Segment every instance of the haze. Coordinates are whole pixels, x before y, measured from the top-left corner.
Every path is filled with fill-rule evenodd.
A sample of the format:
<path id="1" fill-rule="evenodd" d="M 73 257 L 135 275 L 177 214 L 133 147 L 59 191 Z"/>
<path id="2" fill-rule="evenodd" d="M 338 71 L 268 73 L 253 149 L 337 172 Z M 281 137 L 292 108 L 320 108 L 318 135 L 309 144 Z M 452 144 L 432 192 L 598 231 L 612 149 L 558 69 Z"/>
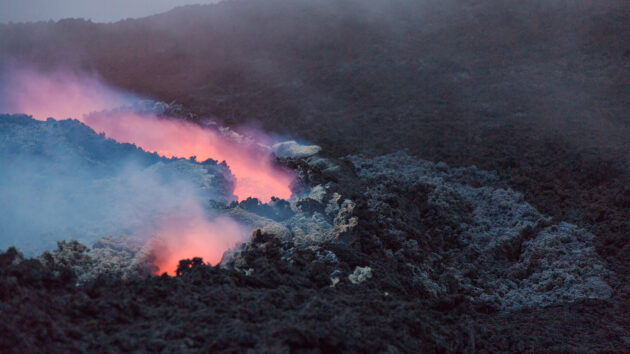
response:
<path id="1" fill-rule="evenodd" d="M 113 22 L 129 18 L 135 18 L 149 16 L 170 10 L 178 6 L 194 4 L 204 4 L 215 3 L 220 0 L 110 0 L 106 1 L 86 0 L 1 0 L 0 5 L 0 23 L 17 22 L 29 22 L 55 20 L 66 18 L 80 18 L 89 19 L 95 22 Z"/>

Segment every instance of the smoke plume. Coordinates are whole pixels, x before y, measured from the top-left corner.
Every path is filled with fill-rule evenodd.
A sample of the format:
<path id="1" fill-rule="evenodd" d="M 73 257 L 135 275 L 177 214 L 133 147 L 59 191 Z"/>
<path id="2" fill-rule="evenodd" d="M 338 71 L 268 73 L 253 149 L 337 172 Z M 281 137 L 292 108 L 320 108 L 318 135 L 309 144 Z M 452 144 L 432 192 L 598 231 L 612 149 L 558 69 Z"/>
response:
<path id="1" fill-rule="evenodd" d="M 58 118 L 75 118 L 85 123 L 98 132 L 104 132 L 106 136 L 121 142 L 132 143 L 146 150 L 168 157 L 189 157 L 194 156 L 201 161 L 211 158 L 220 161 L 226 161 L 236 178 L 235 195 L 240 199 L 254 197 L 264 201 L 269 201 L 271 197 L 289 198 L 292 193 L 289 187 L 293 177 L 288 173 L 273 166 L 270 154 L 266 151 L 260 149 L 260 143 L 269 141 L 263 133 L 249 131 L 254 140 L 244 144 L 240 136 L 232 131 L 232 139 L 221 134 L 217 131 L 203 128 L 198 125 L 181 120 L 167 119 L 144 113 L 140 114 L 130 110 L 113 110 L 125 106 L 130 106 L 138 102 L 141 98 L 111 88 L 101 82 L 97 76 L 81 74 L 60 70 L 48 73 L 27 69 L 15 69 L 3 75 L 6 82 L 0 90 L 4 98 L 4 105 L 0 100 L 0 109 L 9 113 L 25 113 L 41 120 L 51 117 Z"/>
<path id="2" fill-rule="evenodd" d="M 131 146 L 118 144 L 125 153 L 106 147 L 97 148 L 103 156 L 94 157 L 91 148 L 95 143 L 86 143 L 83 130 L 78 137 L 73 130 L 81 130 L 71 121 L 48 121 L 19 130 L 6 130 L 4 138 L 10 151 L 3 155 L 0 189 L 2 204 L 0 248 L 15 245 L 32 254 L 54 247 L 55 241 L 72 237 L 89 244 L 104 236 L 125 234 L 152 241 L 157 265 L 172 275 L 180 258 L 199 257 L 216 264 L 224 252 L 248 237 L 248 231 L 232 219 L 211 214 L 203 204 L 208 200 L 255 197 L 267 202 L 272 196 L 289 198 L 292 175 L 273 165 L 270 152 L 260 146 L 269 142 L 263 134 L 251 134 L 248 138 L 231 131 L 232 136 L 191 123 L 144 112 L 139 113 L 130 108 L 140 99 L 136 96 L 110 88 L 95 76 L 60 70 L 46 73 L 28 69 L 16 69 L 2 73 L 0 112 L 31 114 L 37 120 L 52 118 L 76 118 L 99 133 L 123 143 L 132 143 L 145 150 L 170 158 L 187 158 L 193 156 L 199 161 L 210 159 L 226 162 L 235 178 L 233 194 L 220 192 L 219 179 L 221 165 L 206 165 L 183 160 L 167 164 L 158 156 L 140 152 L 127 153 Z M 215 177 L 199 168 L 215 168 Z M 73 132 L 66 135 L 64 128 Z"/>

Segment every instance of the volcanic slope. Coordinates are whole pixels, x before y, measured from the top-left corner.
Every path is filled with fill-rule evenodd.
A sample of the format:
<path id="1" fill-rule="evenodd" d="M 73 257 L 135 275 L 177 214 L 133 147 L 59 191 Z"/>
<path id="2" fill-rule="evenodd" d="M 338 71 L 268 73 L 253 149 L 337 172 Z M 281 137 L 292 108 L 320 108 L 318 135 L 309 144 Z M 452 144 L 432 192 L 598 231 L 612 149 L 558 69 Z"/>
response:
<path id="1" fill-rule="evenodd" d="M 210 206 L 254 228 L 252 240 L 225 254 L 221 264 L 213 267 L 196 258 L 181 261 L 175 277 L 146 275 L 132 268 L 113 268 L 136 256 L 140 246 L 126 238 L 104 238 L 89 247 L 73 242 L 59 242 L 58 249 L 28 260 L 12 247 L 0 255 L 0 308 L 2 312 L 0 347 L 3 352 L 84 350 L 151 351 L 287 351 L 426 351 L 503 350 L 602 351 L 623 348 L 630 333 L 628 299 L 618 276 L 609 270 L 593 246 L 594 234 L 567 222 L 556 222 L 530 205 L 523 195 L 507 187 L 496 174 L 473 167 L 460 168 L 416 159 L 404 151 L 372 158 L 356 155 L 336 160 L 319 156 L 316 149 L 288 143 L 293 149 L 275 149 L 283 156 L 277 161 L 294 170 L 299 177 L 293 198 L 264 204 L 252 199 L 236 203 Z M 51 125 L 60 130 L 82 127 L 79 122 L 36 122 L 22 116 L 8 117 L 27 124 Z M 55 134 L 61 141 L 66 134 Z"/>
<path id="2" fill-rule="evenodd" d="M 294 170 L 304 170 L 302 198 L 321 185 L 300 207 L 312 210 L 307 218 L 281 202 L 272 207 L 250 200 L 228 210 L 252 223 L 275 221 L 291 231 L 290 219 L 314 222 L 288 235 L 314 235 L 308 230 L 340 231 L 351 243 L 324 242 L 317 251 L 299 248 L 296 258 L 282 258 L 283 251 L 297 249 L 264 232 L 232 259 L 238 271 L 184 262 L 181 277 L 125 280 L 105 278 L 77 289 L 72 274 L 35 261 L 23 261 L 10 250 L 2 260 L 3 347 L 31 349 L 47 345 L 51 348 L 181 350 L 190 348 L 279 350 L 284 349 L 427 351 L 447 350 L 532 351 L 627 351 L 630 292 L 630 135 L 628 131 L 630 104 L 630 9 L 625 0 L 582 1 L 570 7 L 567 1 L 392 1 L 391 5 L 371 7 L 368 1 L 240 1 L 182 8 L 154 17 L 103 25 L 75 19 L 48 23 L 0 25 L 0 60 L 4 63 L 26 62 L 46 68 L 60 65 L 93 69 L 114 85 L 186 106 L 188 118 L 215 116 L 232 125 L 258 120 L 265 129 L 303 138 L 322 146 L 322 151 L 340 170 L 320 159 L 285 161 Z M 336 225 L 319 201 L 323 187 L 325 199 L 352 200 L 355 208 Z M 62 245 L 58 258 L 67 253 L 84 248 Z M 331 254 L 336 255 L 338 266 L 321 265 Z M 497 239 L 487 237 L 490 229 L 501 233 Z M 457 168 L 472 176 L 455 178 Z"/>
<path id="3" fill-rule="evenodd" d="M 593 0 L 578 2 L 532 0 L 513 2 L 494 0 L 472 1 L 376 1 L 290 0 L 255 1 L 239 0 L 212 5 L 183 7 L 152 17 L 103 25 L 78 19 L 27 24 L 0 25 L 0 64 L 27 63 L 45 68 L 66 67 L 95 70 L 113 85 L 163 100 L 183 103 L 191 117 L 217 117 L 230 126 L 257 120 L 265 129 L 302 138 L 323 146 L 326 154 L 336 157 L 360 153 L 374 156 L 406 148 L 417 157 L 463 167 L 473 165 L 496 172 L 538 209 L 558 220 L 566 220 L 590 229 L 596 236 L 597 251 L 621 274 L 630 274 L 630 169 L 630 117 L 630 7 L 625 0 Z"/>

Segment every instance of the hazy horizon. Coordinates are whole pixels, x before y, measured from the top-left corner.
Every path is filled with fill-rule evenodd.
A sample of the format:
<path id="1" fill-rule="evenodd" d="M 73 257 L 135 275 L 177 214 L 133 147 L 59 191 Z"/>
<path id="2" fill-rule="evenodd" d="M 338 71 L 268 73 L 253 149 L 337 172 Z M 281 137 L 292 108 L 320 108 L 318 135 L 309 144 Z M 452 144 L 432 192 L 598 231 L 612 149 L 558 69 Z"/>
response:
<path id="1" fill-rule="evenodd" d="M 4 0 L 0 2 L 0 23 L 35 22 L 39 21 L 58 20 L 66 18 L 81 18 L 98 22 L 115 22 L 123 19 L 145 17 L 168 11 L 179 6 L 194 4 L 205 4 L 216 3 L 221 0 L 114 0 L 104 1 L 82 0 Z"/>

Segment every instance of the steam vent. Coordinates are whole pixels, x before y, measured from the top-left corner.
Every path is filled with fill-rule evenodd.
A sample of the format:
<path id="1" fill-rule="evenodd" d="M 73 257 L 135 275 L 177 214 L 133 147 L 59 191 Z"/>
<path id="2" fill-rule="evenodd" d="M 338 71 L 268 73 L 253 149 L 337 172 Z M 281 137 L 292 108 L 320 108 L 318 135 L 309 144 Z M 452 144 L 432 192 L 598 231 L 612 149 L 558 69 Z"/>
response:
<path id="1" fill-rule="evenodd" d="M 24 0 L 0 5 L 0 353 L 133 352 L 361 353 L 630 352 L 630 63 L 630 6 L 624 1 L 376 0 L 181 0 L 162 2 L 88 2 Z"/>

